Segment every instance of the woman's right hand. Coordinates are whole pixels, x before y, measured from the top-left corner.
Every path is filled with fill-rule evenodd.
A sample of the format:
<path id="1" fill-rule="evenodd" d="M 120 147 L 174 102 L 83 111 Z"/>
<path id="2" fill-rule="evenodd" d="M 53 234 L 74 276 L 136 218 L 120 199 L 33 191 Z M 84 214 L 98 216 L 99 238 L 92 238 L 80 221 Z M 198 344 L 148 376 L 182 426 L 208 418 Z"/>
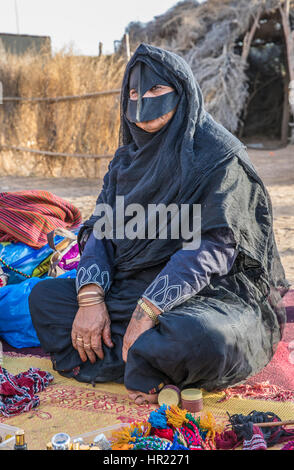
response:
<path id="1" fill-rule="evenodd" d="M 102 341 L 110 348 L 114 346 L 111 339 L 111 327 L 110 329 L 111 322 L 105 302 L 103 302 L 96 305 L 84 307 L 80 307 L 73 322 L 71 335 L 73 347 L 78 351 L 81 359 L 84 363 L 88 357 L 91 363 L 96 363 L 96 355 L 102 360 L 104 357 L 102 346 Z"/>

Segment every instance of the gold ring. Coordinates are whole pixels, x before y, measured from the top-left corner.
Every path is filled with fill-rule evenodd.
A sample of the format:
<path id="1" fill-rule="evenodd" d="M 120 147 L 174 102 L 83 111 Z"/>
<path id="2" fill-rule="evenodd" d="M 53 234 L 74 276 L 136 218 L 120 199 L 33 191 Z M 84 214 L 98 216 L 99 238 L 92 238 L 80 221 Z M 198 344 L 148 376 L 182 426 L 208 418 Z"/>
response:
<path id="1" fill-rule="evenodd" d="M 84 344 L 85 349 L 86 347 L 90 347 L 92 345 L 88 344 Z"/>
<path id="2" fill-rule="evenodd" d="M 83 339 L 81 338 L 77 338 L 77 342 L 83 343 Z"/>

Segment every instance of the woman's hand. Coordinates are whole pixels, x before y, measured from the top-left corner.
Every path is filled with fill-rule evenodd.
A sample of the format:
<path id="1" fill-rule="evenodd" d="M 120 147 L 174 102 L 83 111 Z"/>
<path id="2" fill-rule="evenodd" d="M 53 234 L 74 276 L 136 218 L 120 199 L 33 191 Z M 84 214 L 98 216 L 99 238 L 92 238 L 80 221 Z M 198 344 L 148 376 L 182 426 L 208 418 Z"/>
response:
<path id="1" fill-rule="evenodd" d="M 155 326 L 152 319 L 147 315 L 140 305 L 137 306 L 132 316 L 124 337 L 123 343 L 122 356 L 124 361 L 126 362 L 129 349 L 141 334 Z M 148 301 L 148 305 L 152 306 L 152 309 L 155 313 L 160 314 L 160 310 L 158 309 L 149 302 Z"/>
<path id="2" fill-rule="evenodd" d="M 71 335 L 73 347 L 78 351 L 82 361 L 85 362 L 88 357 L 91 363 L 95 363 L 96 359 L 96 355 L 102 360 L 104 357 L 102 346 L 102 340 L 109 347 L 114 347 L 111 339 L 110 318 L 107 309 L 106 304 L 103 302 L 96 305 L 80 307 L 73 322 Z"/>

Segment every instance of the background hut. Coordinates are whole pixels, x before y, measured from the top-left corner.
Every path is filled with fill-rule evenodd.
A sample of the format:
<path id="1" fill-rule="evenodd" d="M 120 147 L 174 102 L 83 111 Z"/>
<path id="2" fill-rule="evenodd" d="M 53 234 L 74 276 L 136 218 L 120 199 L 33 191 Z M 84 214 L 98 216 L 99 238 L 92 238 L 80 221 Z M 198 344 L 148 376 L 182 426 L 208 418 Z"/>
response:
<path id="1" fill-rule="evenodd" d="M 48 36 L 38 36 L 34 35 L 20 34 L 0 33 L 0 54 L 4 52 L 13 54 L 20 55 L 30 52 L 32 54 L 38 54 L 42 52 L 44 53 L 51 54 L 51 38 Z"/>
<path id="2" fill-rule="evenodd" d="M 228 129 L 249 143 L 272 140 L 281 145 L 294 142 L 294 128 L 290 118 L 294 116 L 294 0 L 209 0 L 200 4 L 195 0 L 186 0 L 178 3 L 164 14 L 145 24 L 133 22 L 127 26 L 132 51 L 142 41 L 171 50 L 183 56 L 190 65 L 203 92 L 207 110 Z"/>

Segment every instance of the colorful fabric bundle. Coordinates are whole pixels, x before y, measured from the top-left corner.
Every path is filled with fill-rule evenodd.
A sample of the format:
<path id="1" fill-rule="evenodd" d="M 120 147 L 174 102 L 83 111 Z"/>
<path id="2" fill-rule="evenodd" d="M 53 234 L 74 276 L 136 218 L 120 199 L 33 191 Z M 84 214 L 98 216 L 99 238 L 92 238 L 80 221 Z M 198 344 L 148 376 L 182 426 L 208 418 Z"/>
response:
<path id="1" fill-rule="evenodd" d="M 5 369 L 0 366 L 0 415 L 7 417 L 11 417 L 30 410 L 38 406 L 40 402 L 40 398 L 35 394 L 44 390 L 53 380 L 53 376 L 49 373 L 36 368 L 31 368 L 27 371 L 14 376 Z"/>
<path id="2" fill-rule="evenodd" d="M 5 242 L 9 241 L 16 242 L 22 242 L 34 248 L 38 249 L 47 244 L 47 234 L 58 227 L 67 228 L 76 228 L 82 223 L 82 218 L 79 210 L 73 205 L 59 197 L 47 191 L 32 190 L 28 191 L 4 192 L 0 194 L 0 242 Z"/>
<path id="3" fill-rule="evenodd" d="M 44 277 L 48 272 L 50 265 L 50 261 L 52 257 L 53 251 L 49 244 L 44 245 L 42 248 L 38 249 L 33 248 L 21 242 L 2 242 L 0 245 L 0 266 L 2 265 L 3 274 L 7 277 L 7 283 L 8 285 L 20 283 L 27 279 L 34 277 Z M 60 236 L 57 236 L 56 241 L 58 248 L 64 244 L 64 237 Z M 75 236 L 75 231 L 73 231 L 71 236 Z"/>
<path id="4" fill-rule="evenodd" d="M 134 423 L 129 427 L 113 433 L 112 438 L 112 450 L 122 449 L 145 450 L 210 450 L 216 447 L 214 441 L 217 427 L 214 419 L 211 413 L 208 413 L 201 418 L 195 419 L 187 410 L 183 410 L 176 406 L 168 406 L 164 404 L 156 410 L 151 412 L 147 422 L 139 423 Z M 216 429 L 212 429 L 215 425 Z"/>

